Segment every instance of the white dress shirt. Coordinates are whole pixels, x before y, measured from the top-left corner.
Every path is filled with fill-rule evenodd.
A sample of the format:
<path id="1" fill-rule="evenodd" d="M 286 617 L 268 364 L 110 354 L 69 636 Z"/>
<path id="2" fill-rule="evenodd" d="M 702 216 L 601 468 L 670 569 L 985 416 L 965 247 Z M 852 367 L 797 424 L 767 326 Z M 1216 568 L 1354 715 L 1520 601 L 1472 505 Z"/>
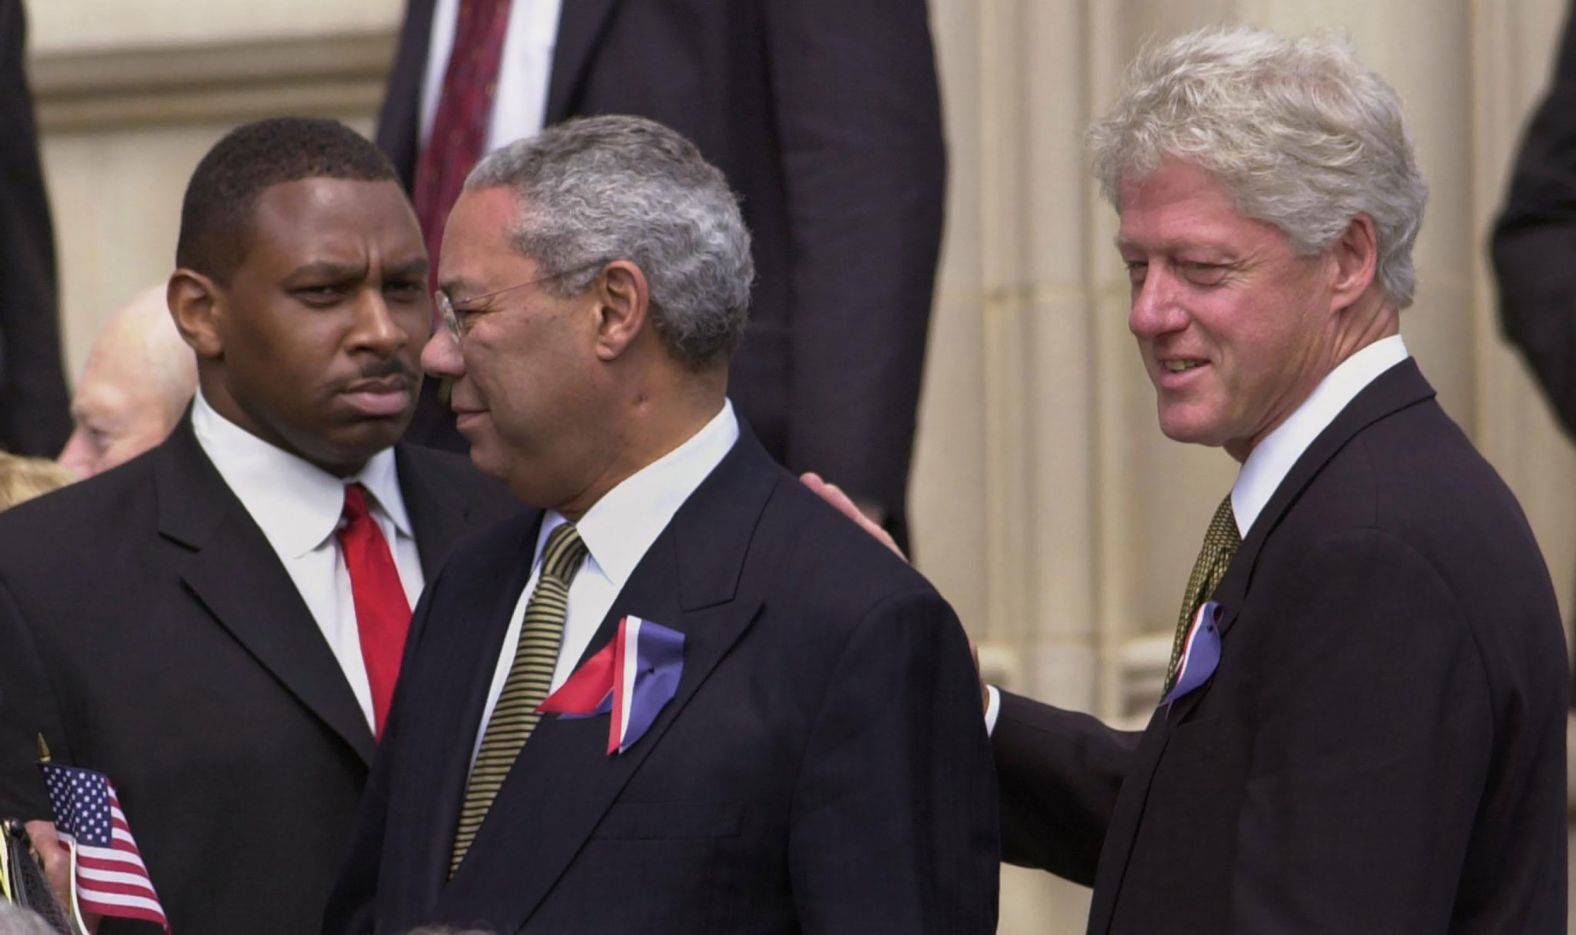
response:
<path id="1" fill-rule="evenodd" d="M 1294 464 L 1353 398 L 1384 372 L 1408 358 L 1409 354 L 1399 334 L 1375 342 L 1359 350 L 1327 374 L 1298 408 L 1254 447 L 1240 469 L 1231 493 L 1232 505 L 1240 535 L 1245 538 L 1256 519 Z"/>
<path id="2" fill-rule="evenodd" d="M 408 602 L 414 607 L 424 583 L 418 551 L 400 489 L 392 449 L 381 451 L 353 478 L 339 478 L 247 432 L 215 411 L 198 389 L 192 412 L 193 427 L 200 446 L 264 535 L 290 577 L 339 664 L 371 728 L 374 724 L 371 690 L 362 655 L 349 574 L 335 535 L 342 522 L 345 484 L 359 482 L 368 490 L 370 511 L 391 549 Z"/>
<path id="3" fill-rule="evenodd" d="M 1408 358 L 1409 354 L 1399 334 L 1379 340 L 1357 351 L 1326 375 L 1297 409 L 1255 446 L 1243 464 L 1231 492 L 1233 510 L 1240 535 L 1245 538 L 1255 521 L 1291 468 L 1313 442 L 1357 395 L 1383 373 Z M 993 731 L 999 712 L 999 693 L 994 686 L 988 686 L 987 731 Z"/>
<path id="4" fill-rule="evenodd" d="M 738 439 L 739 427 L 730 402 L 725 402 L 719 413 L 682 445 L 627 478 L 599 499 L 575 525 L 589 552 L 584 564 L 575 576 L 568 592 L 567 615 L 551 687 L 554 691 L 569 677 L 617 597 L 649 548 L 690 495 L 719 464 Z M 562 514 L 549 510 L 541 523 L 531 575 L 518 599 L 500 651 L 483 714 L 473 746 L 473 761 L 514 659 L 527 604 L 540 575 L 542 552 L 550 532 L 566 521 Z M 652 621 L 670 626 L 672 621 Z"/>
<path id="5" fill-rule="evenodd" d="M 484 151 L 488 153 L 518 139 L 537 135 L 543 128 L 561 0 L 512 0 Z M 434 10 L 420 109 L 420 137 L 423 147 L 431 133 L 456 30 L 459 0 L 437 0 Z"/>

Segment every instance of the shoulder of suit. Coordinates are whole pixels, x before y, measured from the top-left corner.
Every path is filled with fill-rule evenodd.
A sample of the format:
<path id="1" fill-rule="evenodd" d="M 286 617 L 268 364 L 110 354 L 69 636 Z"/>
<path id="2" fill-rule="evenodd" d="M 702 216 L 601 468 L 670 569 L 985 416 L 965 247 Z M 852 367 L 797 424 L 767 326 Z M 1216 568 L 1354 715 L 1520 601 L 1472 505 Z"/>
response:
<path id="1" fill-rule="evenodd" d="M 934 588 L 922 574 L 785 472 L 764 511 L 756 535 L 778 540 L 769 550 L 779 578 L 789 583 L 818 580 L 836 583 L 843 599 L 852 604 L 877 602 L 898 594 L 936 594 Z"/>

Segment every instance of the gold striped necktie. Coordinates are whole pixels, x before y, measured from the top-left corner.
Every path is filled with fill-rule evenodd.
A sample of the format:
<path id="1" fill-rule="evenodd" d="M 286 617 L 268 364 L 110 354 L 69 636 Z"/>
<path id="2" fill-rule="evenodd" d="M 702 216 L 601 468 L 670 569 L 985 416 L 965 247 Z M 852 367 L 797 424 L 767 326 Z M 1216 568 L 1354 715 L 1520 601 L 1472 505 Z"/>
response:
<path id="1" fill-rule="evenodd" d="M 1190 622 L 1199 608 L 1218 585 L 1241 543 L 1241 539 L 1232 507 L 1231 498 L 1228 493 L 1215 512 L 1188 580 L 1180 612 L 1162 698 L 1169 695 L 1176 682 L 1181 655 Z"/>
<path id="2" fill-rule="evenodd" d="M 492 716 L 488 722 L 467 785 L 454 842 L 450 870 L 451 877 L 462 862 L 507 773 L 541 717 L 536 708 L 546 698 L 557 661 L 567 610 L 568 590 L 588 551 L 573 524 L 566 522 L 551 531 L 544 549 L 541 574 L 526 607 L 515 655 Z"/>

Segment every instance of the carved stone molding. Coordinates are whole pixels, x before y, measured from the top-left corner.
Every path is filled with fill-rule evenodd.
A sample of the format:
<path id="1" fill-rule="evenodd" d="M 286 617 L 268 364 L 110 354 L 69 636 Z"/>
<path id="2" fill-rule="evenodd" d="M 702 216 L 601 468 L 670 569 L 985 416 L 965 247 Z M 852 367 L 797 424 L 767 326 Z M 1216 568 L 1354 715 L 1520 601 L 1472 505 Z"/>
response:
<path id="1" fill-rule="evenodd" d="M 31 58 L 30 75 L 42 133 L 84 131 L 156 125 L 212 123 L 230 124 L 282 113 L 348 117 L 376 113 L 396 41 L 390 31 L 319 36 L 241 40 L 213 44 L 42 52 Z"/>

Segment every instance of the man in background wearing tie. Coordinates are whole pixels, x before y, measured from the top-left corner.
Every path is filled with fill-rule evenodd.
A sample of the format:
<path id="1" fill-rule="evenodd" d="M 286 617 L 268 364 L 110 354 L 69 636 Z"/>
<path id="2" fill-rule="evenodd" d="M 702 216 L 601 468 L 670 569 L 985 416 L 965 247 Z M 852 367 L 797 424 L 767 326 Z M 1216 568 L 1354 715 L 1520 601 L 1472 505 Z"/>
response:
<path id="1" fill-rule="evenodd" d="M 452 455 L 395 445 L 410 417 L 421 378 L 417 358 L 431 321 L 426 252 L 412 211 L 383 154 L 353 131 L 333 121 L 286 118 L 246 125 L 225 136 L 199 163 L 187 188 L 168 302 L 178 329 L 197 354 L 199 389 L 191 410 L 166 442 L 142 457 L 0 516 L 0 813 L 32 819 L 47 818 L 41 779 L 33 763 L 36 734 L 44 736 L 56 760 L 104 771 L 115 784 L 174 931 L 272 934 L 313 932 L 344 848 L 399 667 L 411 606 L 460 534 L 510 512 L 508 496 Z M 106 919 L 102 932 L 130 931 L 143 923 Z M 48 826 L 34 824 L 35 840 L 53 856 Z"/>
<path id="2" fill-rule="evenodd" d="M 945 161 L 938 89 L 925 0 L 409 0 L 377 134 L 413 195 L 435 264 L 445 219 L 469 169 L 481 155 L 572 117 L 625 113 L 654 119 L 689 137 L 739 194 L 757 265 L 749 323 L 731 366 L 730 396 L 773 458 L 795 470 L 814 470 L 843 485 L 867 512 L 905 541 L 907 488 L 945 197 Z M 437 407 L 418 410 L 412 438 L 431 438 L 449 414 Z"/>

